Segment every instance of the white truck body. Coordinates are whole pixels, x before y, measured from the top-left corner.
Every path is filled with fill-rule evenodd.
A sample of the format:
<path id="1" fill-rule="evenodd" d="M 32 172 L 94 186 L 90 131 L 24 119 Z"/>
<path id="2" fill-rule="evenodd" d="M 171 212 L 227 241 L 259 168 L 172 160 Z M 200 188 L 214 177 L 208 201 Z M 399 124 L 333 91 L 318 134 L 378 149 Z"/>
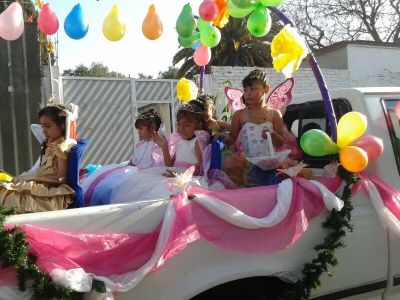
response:
<path id="1" fill-rule="evenodd" d="M 150 273 L 134 288 L 128 292 L 118 295 L 117 299 L 135 299 L 180 300 L 189 299 L 209 289 L 235 280 L 260 276 L 275 277 L 290 281 L 298 278 L 304 264 L 312 259 L 315 254 L 313 247 L 325 237 L 326 233 L 320 226 L 328 214 L 324 213 L 312 220 L 307 232 L 291 247 L 284 250 L 267 254 L 248 255 L 225 252 L 204 239 L 194 242 L 183 251 L 169 260 L 156 272 Z M 347 234 L 345 239 L 347 246 L 336 253 L 340 264 L 331 270 L 335 277 L 323 276 L 321 287 L 314 291 L 312 298 L 319 299 L 400 299 L 400 254 L 400 239 L 392 234 L 382 225 L 365 192 L 361 190 L 353 199 L 352 223 L 355 231 Z M 149 232 L 161 221 L 169 200 L 161 201 L 154 200 L 134 203 L 102 206 L 14 216 L 10 217 L 7 224 L 29 223 L 56 229 L 94 233 L 130 232 L 134 230 L 138 232 Z M 332 98 L 345 98 L 350 102 L 352 109 L 365 115 L 368 120 L 367 134 L 371 134 L 381 138 L 384 143 L 385 151 L 377 161 L 370 162 L 366 172 L 380 178 L 400 190 L 399 171 L 396 166 L 394 151 L 383 112 L 382 99 L 400 99 L 400 88 L 364 88 L 362 89 L 346 89 L 329 92 Z M 297 104 L 314 100 L 321 100 L 320 93 L 293 98 L 292 104 Z M 269 285 L 266 278 L 264 289 L 274 289 L 274 285 Z M 102 224 L 93 220 L 105 219 Z"/>

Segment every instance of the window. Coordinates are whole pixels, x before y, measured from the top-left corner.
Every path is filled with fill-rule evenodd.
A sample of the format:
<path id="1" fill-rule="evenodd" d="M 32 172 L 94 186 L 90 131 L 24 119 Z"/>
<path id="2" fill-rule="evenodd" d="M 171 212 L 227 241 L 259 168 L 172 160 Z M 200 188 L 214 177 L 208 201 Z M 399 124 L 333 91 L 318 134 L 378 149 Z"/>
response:
<path id="1" fill-rule="evenodd" d="M 289 131 L 293 133 L 299 139 L 304 132 L 311 129 L 320 129 L 324 131 L 330 136 L 330 130 L 329 125 L 325 111 L 324 106 L 322 101 L 311 101 L 305 103 L 289 105 L 284 116 L 284 121 Z M 314 157 L 304 154 L 302 160 L 313 168 L 321 168 L 335 159 L 337 159 L 336 155 L 331 155 L 319 157 Z M 344 99 L 333 99 L 333 104 L 336 117 L 338 120 L 344 114 L 351 111 L 351 106 L 348 100 Z"/>
<path id="2" fill-rule="evenodd" d="M 385 117 L 387 124 L 395 158 L 399 174 L 400 174 L 400 99 L 382 99 L 381 101 L 385 115 Z"/>

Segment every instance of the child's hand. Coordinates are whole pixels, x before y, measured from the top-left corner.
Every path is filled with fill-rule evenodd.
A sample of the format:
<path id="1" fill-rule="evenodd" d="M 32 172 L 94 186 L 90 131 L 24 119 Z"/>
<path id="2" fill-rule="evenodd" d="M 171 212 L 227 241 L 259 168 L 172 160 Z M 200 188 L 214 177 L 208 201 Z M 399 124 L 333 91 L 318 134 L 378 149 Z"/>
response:
<path id="1" fill-rule="evenodd" d="M 262 138 L 264 139 L 268 139 L 268 137 L 267 132 L 268 132 L 272 135 L 273 134 L 272 131 L 267 129 L 268 130 L 263 130 L 262 133 Z"/>
<path id="2" fill-rule="evenodd" d="M 153 139 L 152 137 L 153 142 L 157 144 L 159 147 L 163 149 L 168 147 L 168 143 L 165 137 L 161 135 L 161 136 L 156 132 L 154 130 L 153 135 Z"/>

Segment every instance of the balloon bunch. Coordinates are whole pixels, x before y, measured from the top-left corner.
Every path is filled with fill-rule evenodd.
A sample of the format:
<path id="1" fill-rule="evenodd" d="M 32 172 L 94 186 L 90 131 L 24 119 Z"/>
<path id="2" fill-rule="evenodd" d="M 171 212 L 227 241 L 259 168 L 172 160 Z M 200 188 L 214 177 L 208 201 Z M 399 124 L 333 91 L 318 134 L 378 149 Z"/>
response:
<path id="1" fill-rule="evenodd" d="M 0 15 L 0 37 L 8 41 L 12 41 L 18 39 L 22 34 L 24 30 L 24 24 L 23 13 L 21 5 L 17 2 L 14 2 L 8 6 Z"/>
<path id="2" fill-rule="evenodd" d="M 373 160 L 379 157 L 383 152 L 383 143 L 381 139 L 371 135 L 367 135 L 363 136 L 367 127 L 367 122 L 366 118 L 363 114 L 356 112 L 349 112 L 342 116 L 338 123 L 337 132 L 338 139 L 336 144 L 324 131 L 317 129 L 312 129 L 305 132 L 301 137 L 300 144 L 303 151 L 312 156 L 322 156 L 339 153 L 340 162 L 345 169 L 351 172 L 359 172 L 366 168 L 369 160 Z"/>
<path id="3" fill-rule="evenodd" d="M 178 35 L 178 41 L 181 46 L 185 48 L 189 48 L 191 47 L 195 48 L 194 57 L 195 63 L 199 66 L 204 66 L 208 64 L 211 59 L 211 52 L 210 48 L 214 47 L 219 44 L 221 37 L 220 31 L 214 26 L 211 23 L 204 20 L 200 17 L 196 22 L 193 15 L 191 6 L 187 3 L 183 8 L 176 22 L 176 28 Z"/>
<path id="4" fill-rule="evenodd" d="M 247 21 L 247 27 L 249 32 L 253 35 L 257 37 L 261 37 L 266 35 L 269 31 L 271 27 L 271 19 L 269 11 L 266 7 L 276 7 L 282 4 L 286 0 L 229 0 L 228 5 L 228 10 L 231 16 L 235 18 L 242 18 L 250 14 L 250 15 Z"/>

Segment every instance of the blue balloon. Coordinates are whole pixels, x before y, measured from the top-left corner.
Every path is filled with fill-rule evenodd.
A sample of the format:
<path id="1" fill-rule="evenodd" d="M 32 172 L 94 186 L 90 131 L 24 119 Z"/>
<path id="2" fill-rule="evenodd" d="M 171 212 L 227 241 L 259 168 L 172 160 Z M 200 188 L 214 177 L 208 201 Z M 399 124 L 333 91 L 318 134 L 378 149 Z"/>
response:
<path id="1" fill-rule="evenodd" d="M 197 48 L 201 45 L 201 41 L 197 41 L 192 47 L 192 49 L 196 49 Z"/>
<path id="2" fill-rule="evenodd" d="M 87 21 L 84 17 L 82 8 L 81 8 L 80 4 L 78 4 L 73 7 L 71 11 L 67 16 L 64 22 L 64 29 L 66 33 L 70 38 L 75 39 L 77 40 L 82 38 L 87 34 L 89 27 L 89 25 Z"/>

